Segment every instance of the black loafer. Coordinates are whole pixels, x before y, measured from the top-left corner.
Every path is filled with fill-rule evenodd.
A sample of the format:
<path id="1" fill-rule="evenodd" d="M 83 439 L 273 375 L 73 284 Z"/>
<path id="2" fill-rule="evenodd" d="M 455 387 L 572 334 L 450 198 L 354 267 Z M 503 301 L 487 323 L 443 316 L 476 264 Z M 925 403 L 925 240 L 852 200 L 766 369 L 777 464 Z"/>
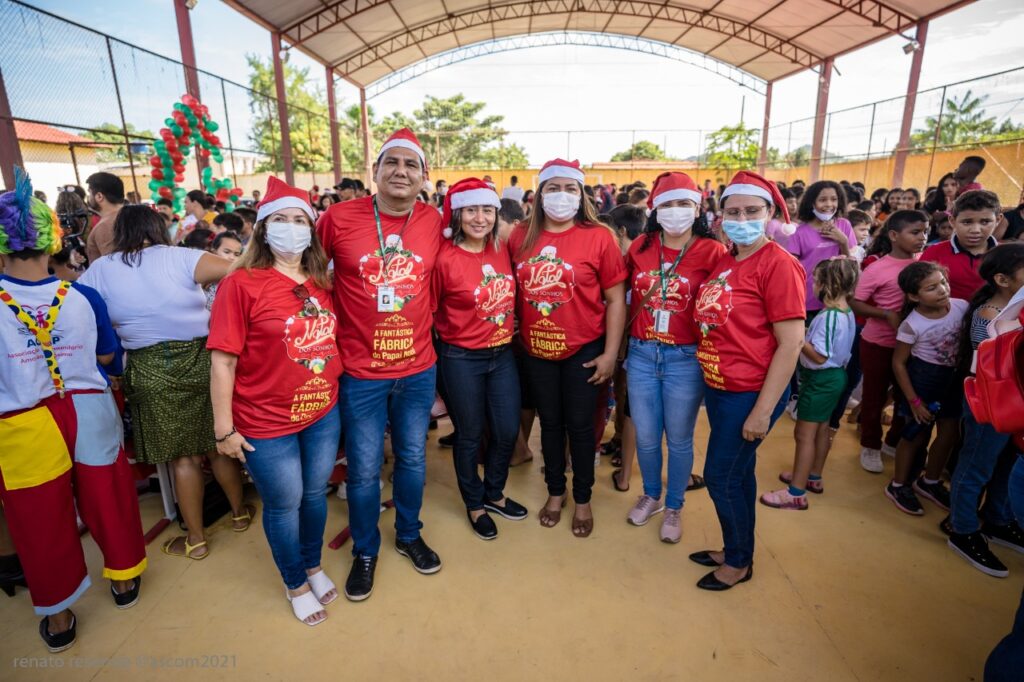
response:
<path id="1" fill-rule="evenodd" d="M 710 572 L 698 581 L 696 585 L 698 588 L 710 591 L 725 591 L 730 589 L 736 585 L 749 581 L 752 577 L 752 564 L 748 569 L 747 575 L 742 578 L 732 585 L 720 581 L 715 575 L 714 571 Z"/>
<path id="2" fill-rule="evenodd" d="M 719 567 L 721 564 L 713 560 L 711 557 L 712 550 L 704 550 L 690 554 L 688 558 L 692 561 L 703 566 L 715 568 Z"/>
<path id="3" fill-rule="evenodd" d="M 506 519 L 513 520 L 524 520 L 529 514 L 528 510 L 522 505 L 506 496 L 504 505 L 500 507 L 497 503 L 488 501 L 484 506 L 487 511 L 493 512 Z"/>
<path id="4" fill-rule="evenodd" d="M 72 611 L 72 618 L 70 627 L 66 631 L 53 634 L 49 633 L 48 629 L 49 621 L 49 616 L 45 616 L 40 622 L 39 630 L 40 634 L 50 653 L 58 653 L 68 649 L 75 643 L 76 637 L 76 619 Z"/>
<path id="5" fill-rule="evenodd" d="M 498 534 L 497 528 L 493 520 L 486 512 L 482 514 L 474 521 L 469 511 L 467 511 L 467 516 L 471 524 L 472 529 L 476 536 L 483 540 L 492 540 L 496 538 Z"/>
<path id="6" fill-rule="evenodd" d="M 136 576 L 133 580 L 132 587 L 127 591 L 123 593 L 116 592 L 112 584 L 110 588 L 113 599 L 118 609 L 128 609 L 135 605 L 139 600 L 141 583 L 141 576 Z"/>
<path id="7" fill-rule="evenodd" d="M 439 446 L 443 448 L 449 449 L 453 449 L 456 434 L 453 432 L 447 435 L 439 437 L 438 442 Z"/>
<path id="8" fill-rule="evenodd" d="M 362 601 L 368 598 L 372 593 L 377 556 L 360 556 L 354 557 L 352 566 L 345 585 L 345 595 L 348 600 L 355 602 Z"/>
<path id="9" fill-rule="evenodd" d="M 409 558 L 413 563 L 415 570 L 422 574 L 434 574 L 441 570 L 441 561 L 438 555 L 419 537 L 414 541 L 406 543 L 407 542 L 396 541 L 395 548 L 398 553 Z"/>

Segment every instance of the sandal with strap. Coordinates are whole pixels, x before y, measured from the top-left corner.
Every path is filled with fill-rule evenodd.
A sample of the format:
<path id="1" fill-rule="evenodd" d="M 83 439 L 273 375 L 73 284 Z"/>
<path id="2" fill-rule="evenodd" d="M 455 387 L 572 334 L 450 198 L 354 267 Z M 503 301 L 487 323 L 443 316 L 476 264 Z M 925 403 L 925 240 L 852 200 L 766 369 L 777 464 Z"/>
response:
<path id="1" fill-rule="evenodd" d="M 206 558 L 209 554 L 209 550 L 200 556 L 192 556 L 195 551 L 208 545 L 205 540 L 193 545 L 189 544 L 186 536 L 177 536 L 169 540 L 162 546 L 163 553 L 172 556 L 182 557 L 198 561 Z M 183 554 L 170 551 L 170 547 L 179 539 L 183 539 L 185 551 Z"/>
<path id="2" fill-rule="evenodd" d="M 691 474 L 691 483 L 688 484 L 685 490 L 688 491 L 693 491 L 703 489 L 707 487 L 707 484 L 705 480 L 701 475 Z"/>
<path id="3" fill-rule="evenodd" d="M 538 514 L 542 527 L 549 528 L 553 528 L 560 522 L 561 514 L 561 509 L 566 506 L 566 496 L 563 495 L 561 499 L 561 508 L 554 511 L 547 509 L 546 505 L 542 506 Z"/>
<path id="4" fill-rule="evenodd" d="M 326 620 L 326 611 L 315 595 L 311 590 L 293 598 L 286 589 L 286 596 L 292 607 L 293 612 L 296 618 L 305 625 L 314 626 L 321 624 Z M 305 620 L 311 616 L 323 612 L 325 617 L 317 621 L 310 623 Z"/>
<path id="5" fill-rule="evenodd" d="M 574 514 L 572 521 L 572 531 L 574 536 L 578 538 L 586 538 L 590 536 L 594 526 L 594 522 L 593 518 L 587 519 L 579 519 Z"/>
<path id="6" fill-rule="evenodd" d="M 612 474 L 612 480 L 614 489 L 619 492 L 628 492 L 630 487 L 629 483 L 626 484 L 625 487 L 621 487 L 619 480 L 619 477 L 623 470 L 621 469 L 615 469 Z"/>
<path id="7" fill-rule="evenodd" d="M 253 518 L 256 512 L 256 509 L 254 505 L 246 503 L 243 506 L 245 513 L 238 516 L 232 516 L 232 524 L 242 521 L 246 521 L 247 522 L 244 527 L 239 528 L 232 525 L 232 530 L 237 533 L 244 532 L 248 530 L 252 523 Z"/>
<path id="8" fill-rule="evenodd" d="M 327 605 L 337 599 L 339 595 L 336 586 L 330 578 L 322 570 L 314 574 L 308 575 L 308 581 L 311 587 L 313 593 L 322 605 Z M 333 590 L 336 594 L 328 600 L 324 602 L 324 596 Z"/>

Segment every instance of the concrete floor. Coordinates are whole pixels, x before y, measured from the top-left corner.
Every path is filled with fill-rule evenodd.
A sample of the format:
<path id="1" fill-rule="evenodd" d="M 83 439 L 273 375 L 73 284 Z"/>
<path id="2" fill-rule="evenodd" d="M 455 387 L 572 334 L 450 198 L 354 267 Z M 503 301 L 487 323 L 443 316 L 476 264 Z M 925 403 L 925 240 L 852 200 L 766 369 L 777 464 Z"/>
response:
<path id="1" fill-rule="evenodd" d="M 130 611 L 116 611 L 100 576 L 101 562 L 93 542 L 85 540 L 94 586 L 74 607 L 79 618 L 77 645 L 65 654 L 46 655 L 26 591 L 0 599 L 0 680 L 162 680 L 187 675 L 193 679 L 570 680 L 977 680 L 989 650 L 1008 631 L 1021 594 L 1024 557 L 997 547 L 1012 576 L 1004 581 L 982 575 L 950 552 L 936 526 L 944 514 L 926 502 L 926 516 L 917 519 L 898 512 L 882 494 L 885 477 L 860 470 L 854 428 L 844 424 L 826 472 L 826 494 L 811 497 L 811 511 L 803 514 L 759 508 L 755 580 L 726 593 L 706 593 L 693 586 L 706 570 L 685 558 L 693 550 L 721 547 L 720 531 L 706 490 L 690 494 L 684 510 L 684 539 L 675 547 L 658 542 L 659 519 L 638 529 L 624 519 L 641 488 L 638 472 L 628 494 L 613 491 L 607 459 L 597 471 L 594 536 L 583 541 L 570 535 L 569 508 L 558 528 L 540 528 L 535 513 L 545 498 L 539 460 L 512 470 L 507 492 L 530 508 L 532 516 L 522 523 L 498 519 L 500 538 L 484 543 L 470 533 L 455 485 L 449 451 L 437 448 L 436 439 L 450 430 L 445 422 L 430 437 L 423 537 L 440 553 L 445 568 L 434 576 L 421 576 L 393 550 L 393 512 L 384 512 L 382 552 L 373 597 L 358 605 L 341 598 L 328 608 L 329 621 L 311 629 L 293 619 L 259 522 L 249 532 L 234 535 L 225 523 L 213 530 L 210 557 L 200 563 L 164 556 L 158 549 L 171 530 L 151 545 L 141 602 Z M 758 471 L 761 491 L 777 487 L 776 474 L 792 462 L 792 422 L 784 416 L 761 449 Z M 349 545 L 336 552 L 325 548 L 324 565 L 337 584 L 342 585 L 350 564 Z M 331 497 L 328 540 L 346 523 L 346 503 Z M 703 414 L 698 425 L 698 472 L 703 463 L 707 429 Z M 146 527 L 160 514 L 157 498 L 142 501 Z"/>

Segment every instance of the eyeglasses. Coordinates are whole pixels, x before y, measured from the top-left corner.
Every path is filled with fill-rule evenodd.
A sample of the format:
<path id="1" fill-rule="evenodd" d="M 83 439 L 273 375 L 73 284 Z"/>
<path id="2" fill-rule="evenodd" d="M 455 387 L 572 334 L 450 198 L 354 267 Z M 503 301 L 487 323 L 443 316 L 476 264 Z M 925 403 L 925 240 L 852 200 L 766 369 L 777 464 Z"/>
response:
<path id="1" fill-rule="evenodd" d="M 736 208 L 730 208 L 724 209 L 722 213 L 724 218 L 735 220 L 744 217 L 747 219 L 758 219 L 766 210 L 768 206 L 749 206 L 744 209 Z"/>
<path id="2" fill-rule="evenodd" d="M 313 300 L 308 290 L 305 286 L 300 284 L 293 288 L 292 293 L 303 302 L 303 312 L 306 316 L 313 317 L 321 315 L 319 307 Z"/>

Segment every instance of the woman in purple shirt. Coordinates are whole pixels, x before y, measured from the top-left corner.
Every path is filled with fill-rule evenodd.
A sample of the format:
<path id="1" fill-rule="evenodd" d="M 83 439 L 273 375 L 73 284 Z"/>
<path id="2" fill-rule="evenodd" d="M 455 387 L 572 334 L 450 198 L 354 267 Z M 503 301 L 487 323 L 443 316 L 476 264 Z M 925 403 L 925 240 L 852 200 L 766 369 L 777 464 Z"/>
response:
<path id="1" fill-rule="evenodd" d="M 851 246 L 856 246 L 856 238 L 851 225 L 844 216 L 846 209 L 846 196 L 839 184 L 833 181 L 818 181 L 807 187 L 801 199 L 798 210 L 799 225 L 789 238 L 786 246 L 789 252 L 798 258 L 807 273 L 812 273 L 819 262 L 838 255 L 849 256 Z M 806 310 L 813 313 L 823 309 L 823 303 L 813 294 L 813 278 L 808 274 L 806 284 Z"/>

